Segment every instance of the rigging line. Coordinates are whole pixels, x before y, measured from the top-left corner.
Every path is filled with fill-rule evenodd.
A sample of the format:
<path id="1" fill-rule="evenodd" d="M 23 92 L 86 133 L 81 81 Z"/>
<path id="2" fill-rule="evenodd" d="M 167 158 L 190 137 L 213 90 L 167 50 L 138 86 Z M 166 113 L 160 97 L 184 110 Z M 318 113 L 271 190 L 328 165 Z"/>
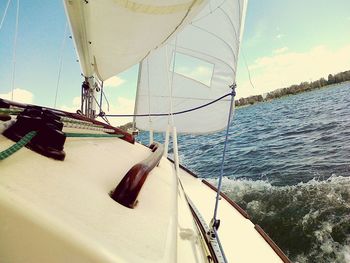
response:
<path id="1" fill-rule="evenodd" d="M 139 98 L 140 86 L 141 80 L 142 68 L 143 60 L 139 62 L 138 72 L 137 83 L 136 92 L 135 103 L 134 110 L 134 114 L 136 114 L 138 110 Z M 136 118 L 134 115 L 133 119 L 133 123 L 132 128 L 134 132 L 136 129 Z"/>
<path id="2" fill-rule="evenodd" d="M 213 230 L 215 234 L 218 245 L 220 249 L 225 263 L 228 263 L 228 261 L 224 252 L 224 249 L 221 242 L 219 238 L 219 236 L 215 228 Z"/>
<path id="3" fill-rule="evenodd" d="M 100 110 L 99 114 L 101 114 L 102 110 L 103 96 L 103 87 L 104 83 L 103 80 L 100 84 L 98 80 L 96 81 L 97 83 L 100 87 L 101 94 L 100 95 L 100 99 L 99 112 Z"/>
<path id="4" fill-rule="evenodd" d="M 4 13 L 0 23 L 0 31 L 1 31 L 5 18 L 7 14 L 8 9 L 11 2 L 11 0 L 8 0 L 7 5 L 6 5 Z"/>
<path id="5" fill-rule="evenodd" d="M 109 125 L 111 125 L 107 117 L 105 116 L 99 116 Z"/>
<path id="6" fill-rule="evenodd" d="M 249 80 L 251 85 L 254 90 L 255 88 L 255 87 L 252 81 L 250 72 L 246 59 L 243 48 L 241 47 L 242 54 L 245 66 L 247 70 Z"/>
<path id="7" fill-rule="evenodd" d="M 173 53 L 174 57 L 173 58 L 172 69 L 171 82 L 169 87 L 170 89 L 170 111 L 172 123 L 171 123 L 174 127 L 173 108 L 173 88 L 174 76 L 176 64 L 177 45 L 177 37 L 176 35 L 175 41 Z"/>
<path id="8" fill-rule="evenodd" d="M 236 84 L 232 84 L 232 92 L 230 93 L 231 97 L 231 100 L 229 112 L 227 126 L 225 135 L 225 139 L 223 151 L 222 160 L 221 164 L 219 180 L 217 190 L 214 212 L 213 217 L 213 221 L 214 225 L 216 225 L 217 219 L 217 214 L 220 197 L 221 190 L 222 184 L 222 180 L 224 171 L 224 165 L 226 154 L 228 141 L 229 131 L 233 109 L 234 103 L 234 98 L 236 94 L 235 92 Z M 212 227 L 215 228 L 215 226 Z"/>
<path id="9" fill-rule="evenodd" d="M 106 96 L 104 91 L 102 90 L 103 97 L 104 97 L 107 104 L 107 111 L 109 111 L 109 106 L 110 108 L 109 103 L 107 96 Z"/>
<path id="10" fill-rule="evenodd" d="M 148 56 L 146 60 L 147 68 L 147 80 L 148 96 L 148 111 L 150 115 L 151 112 L 151 102 L 150 85 L 150 70 L 149 63 L 149 59 Z M 151 116 L 149 116 L 149 121 L 150 129 L 152 129 L 151 124 L 152 120 L 151 122 Z"/>
<path id="11" fill-rule="evenodd" d="M 173 96 L 174 99 L 185 99 L 189 100 L 202 101 L 207 101 L 211 99 L 209 98 L 203 98 L 187 97 L 177 96 Z M 155 98 L 169 98 L 169 96 L 165 95 L 161 95 L 157 96 L 152 96 Z M 141 95 L 138 97 L 144 97 L 147 95 Z M 230 101 L 228 100 L 230 99 L 226 100 L 226 101 Z M 213 99 L 215 99 L 214 97 Z"/>
<path id="12" fill-rule="evenodd" d="M 95 117 L 101 117 L 109 126 L 110 124 L 110 123 L 107 117 L 104 113 L 102 115 L 102 110 L 101 103 L 100 105 L 98 101 L 95 97 L 93 93 L 92 95 L 92 99 L 93 98 L 96 104 L 100 109 L 100 111 L 98 115 Z M 109 109 L 109 103 L 108 105 L 108 111 Z M 102 104 L 102 99 L 101 102 Z M 101 95 L 102 97 L 102 94 Z M 108 101 L 107 102 L 108 104 Z"/>
<path id="13" fill-rule="evenodd" d="M 92 95 L 91 95 L 95 102 L 98 107 L 100 107 L 100 105 L 98 101 L 95 97 L 93 93 Z"/>
<path id="14" fill-rule="evenodd" d="M 204 15 L 203 16 L 196 19 L 191 22 L 190 24 L 195 23 L 207 17 L 213 13 L 219 8 L 223 5 L 224 5 L 227 0 L 223 0 L 220 4 L 213 9 L 212 10 L 210 5 L 210 12 Z M 212 1 L 209 1 L 209 5 L 211 2 Z"/>
<path id="15" fill-rule="evenodd" d="M 15 81 L 16 63 L 16 51 L 17 43 L 18 33 L 19 15 L 19 4 L 20 4 L 19 0 L 17 0 L 16 20 L 15 33 L 14 39 L 13 54 L 13 60 L 12 77 L 12 87 L 11 96 L 11 100 L 13 100 L 14 91 Z"/>
<path id="16" fill-rule="evenodd" d="M 61 74 L 63 62 L 63 55 L 66 43 L 66 37 L 68 29 L 68 23 L 66 20 L 66 22 L 63 39 L 62 41 L 60 53 L 59 64 L 58 76 L 57 80 L 55 96 L 54 103 L 54 108 L 56 108 L 57 99 Z"/>
<path id="17" fill-rule="evenodd" d="M 192 108 L 189 109 L 176 112 L 173 112 L 172 115 L 178 115 L 190 112 L 206 107 L 223 99 L 224 98 L 233 94 L 234 93 L 230 92 L 208 103 Z M 146 117 L 150 116 L 157 117 L 165 116 L 169 116 L 169 113 L 153 113 L 149 114 L 126 114 L 128 115 L 120 114 L 109 114 L 104 116 L 111 117 L 135 117 L 133 116 L 140 117 Z"/>
<path id="18" fill-rule="evenodd" d="M 150 114 L 151 112 L 151 99 L 150 82 L 150 71 L 149 62 L 149 58 L 148 56 L 146 60 L 147 68 L 147 79 L 148 97 L 148 113 Z M 148 120 L 149 128 L 149 141 L 150 145 L 153 144 L 154 140 L 153 131 L 152 123 L 152 119 L 150 115 L 149 114 Z"/>

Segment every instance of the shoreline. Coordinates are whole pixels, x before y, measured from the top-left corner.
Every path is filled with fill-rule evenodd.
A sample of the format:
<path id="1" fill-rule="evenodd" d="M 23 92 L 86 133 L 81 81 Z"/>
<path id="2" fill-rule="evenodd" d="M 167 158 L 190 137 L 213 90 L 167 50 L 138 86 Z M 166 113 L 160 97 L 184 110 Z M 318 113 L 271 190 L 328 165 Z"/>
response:
<path id="1" fill-rule="evenodd" d="M 250 106 L 258 103 L 271 101 L 275 99 L 279 99 L 280 98 L 298 94 L 315 90 L 323 88 L 328 88 L 334 85 L 339 84 L 350 82 L 350 70 L 341 72 L 334 75 L 330 74 L 328 76 L 328 81 L 324 78 L 311 82 L 303 82 L 298 85 L 292 85 L 288 87 L 277 89 L 262 95 L 254 95 L 236 100 L 235 101 L 235 107 L 240 108 Z"/>

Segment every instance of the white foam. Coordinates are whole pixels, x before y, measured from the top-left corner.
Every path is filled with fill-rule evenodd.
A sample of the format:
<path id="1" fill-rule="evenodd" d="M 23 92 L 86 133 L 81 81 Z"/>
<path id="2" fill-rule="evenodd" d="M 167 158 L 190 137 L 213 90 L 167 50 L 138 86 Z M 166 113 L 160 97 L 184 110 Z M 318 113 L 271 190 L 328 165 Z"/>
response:
<path id="1" fill-rule="evenodd" d="M 332 231 L 336 228 L 346 232 L 346 225 L 350 220 L 350 207 L 350 177 L 332 175 L 328 180 L 322 180 L 315 178 L 307 182 L 303 182 L 290 186 L 274 186 L 270 182 L 261 180 L 256 181 L 245 179 L 235 179 L 223 178 L 223 191 L 246 209 L 256 223 L 266 222 L 273 217 L 276 223 L 281 218 L 281 223 L 290 222 L 290 229 L 295 229 L 296 226 L 300 225 L 305 233 L 305 239 L 312 246 L 297 255 L 291 255 L 294 262 L 304 263 L 312 261 L 315 262 L 329 262 L 350 263 L 350 233 L 345 233 L 345 239 L 340 243 L 333 239 L 338 235 Z M 217 181 L 211 180 L 214 184 Z M 256 220 L 263 220 L 260 222 Z"/>

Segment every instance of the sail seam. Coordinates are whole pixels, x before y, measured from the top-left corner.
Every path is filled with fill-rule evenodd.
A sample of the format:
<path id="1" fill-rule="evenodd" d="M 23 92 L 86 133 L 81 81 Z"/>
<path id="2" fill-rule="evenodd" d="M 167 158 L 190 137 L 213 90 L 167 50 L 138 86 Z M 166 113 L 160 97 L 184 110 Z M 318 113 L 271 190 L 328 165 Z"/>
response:
<path id="1" fill-rule="evenodd" d="M 224 0 L 224 1 L 213 9 L 212 10 L 210 5 L 209 7 L 210 8 L 210 12 L 199 18 L 194 20 L 189 24 L 191 24 L 195 23 L 203 19 L 204 19 L 216 11 L 217 11 L 218 7 L 219 8 L 226 3 L 227 0 Z M 212 1 L 209 1 L 209 6 L 210 4 L 211 2 Z"/>
<path id="2" fill-rule="evenodd" d="M 167 6 L 163 6 L 147 5 L 139 3 L 134 2 L 129 0 L 114 0 L 114 2 L 124 7 L 124 8 L 134 12 L 147 14 L 151 14 L 160 15 L 177 13 L 187 9 L 191 8 L 195 5 L 193 4 L 199 5 L 203 0 L 198 1 L 198 0 L 187 2 L 189 3 L 175 5 Z"/>
<path id="3" fill-rule="evenodd" d="M 191 26 L 198 29 L 211 35 L 215 37 L 221 41 L 228 47 L 231 52 L 233 56 L 235 61 L 237 60 L 237 57 L 229 43 L 228 43 L 223 39 L 217 35 L 207 30 L 195 25 L 191 24 Z"/>
<path id="4" fill-rule="evenodd" d="M 189 7 L 186 13 L 182 19 L 179 23 L 175 28 L 162 43 L 163 44 L 172 36 L 183 23 L 184 21 L 187 17 L 190 12 L 195 4 L 198 2 L 202 2 L 202 0 L 194 0 L 190 6 Z"/>
<path id="5" fill-rule="evenodd" d="M 236 41 L 237 47 L 239 43 L 239 40 L 236 29 L 233 23 L 232 22 L 232 21 L 226 11 L 224 10 L 220 7 L 219 6 L 219 11 L 220 9 L 225 16 L 231 25 L 234 33 L 234 36 Z"/>

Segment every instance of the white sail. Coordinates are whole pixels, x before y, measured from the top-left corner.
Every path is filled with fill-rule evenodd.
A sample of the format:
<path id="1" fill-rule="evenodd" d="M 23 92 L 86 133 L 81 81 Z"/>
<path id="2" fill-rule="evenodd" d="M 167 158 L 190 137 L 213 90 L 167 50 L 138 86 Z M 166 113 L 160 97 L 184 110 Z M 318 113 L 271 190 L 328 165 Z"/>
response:
<path id="1" fill-rule="evenodd" d="M 208 103 L 231 92 L 230 85 L 234 84 L 241 36 L 243 31 L 243 24 L 246 8 L 246 0 L 210 0 L 204 9 L 181 32 L 166 45 L 152 52 L 142 63 L 140 68 L 139 81 L 135 109 L 135 114 L 164 113 L 185 111 Z M 208 133 L 222 130 L 226 125 L 229 112 L 230 96 L 223 99 L 206 107 L 183 114 L 174 115 L 174 121 L 179 133 Z M 152 129 L 161 132 L 167 130 L 168 116 L 153 116 L 149 117 L 135 117 L 137 128 L 144 130 Z M 172 73 L 174 65 L 174 73 Z"/>
<path id="2" fill-rule="evenodd" d="M 83 75 L 88 77 L 96 74 L 100 80 L 105 80 L 135 64 L 142 60 L 150 51 L 163 43 L 174 33 L 189 22 L 200 10 L 208 0 L 91 0 L 64 0 L 67 16 L 69 20 Z"/>

